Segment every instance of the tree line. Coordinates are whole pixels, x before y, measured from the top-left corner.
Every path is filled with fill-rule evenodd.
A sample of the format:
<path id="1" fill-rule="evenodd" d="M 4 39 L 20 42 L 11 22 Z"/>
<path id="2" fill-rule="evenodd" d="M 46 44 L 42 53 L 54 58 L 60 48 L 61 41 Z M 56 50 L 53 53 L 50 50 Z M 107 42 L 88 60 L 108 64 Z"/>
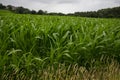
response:
<path id="1" fill-rule="evenodd" d="M 53 12 L 55 13 L 51 12 L 53 13 L 49 13 L 46 11 L 41 10 L 41 9 L 37 11 L 33 10 L 30 10 L 26 8 L 22 7 L 14 7 L 16 6 L 8 5 L 6 6 L 1 3 L 0 4 L 0 9 L 6 9 L 11 11 L 15 13 L 22 14 L 32 14 L 47 15 L 52 15 L 67 16 L 75 16 L 86 17 L 101 18 L 120 18 L 120 6 L 118 7 L 111 8 L 101 9 L 97 11 L 93 11 L 83 12 L 77 12 L 65 14 L 63 13 L 59 13 Z"/>

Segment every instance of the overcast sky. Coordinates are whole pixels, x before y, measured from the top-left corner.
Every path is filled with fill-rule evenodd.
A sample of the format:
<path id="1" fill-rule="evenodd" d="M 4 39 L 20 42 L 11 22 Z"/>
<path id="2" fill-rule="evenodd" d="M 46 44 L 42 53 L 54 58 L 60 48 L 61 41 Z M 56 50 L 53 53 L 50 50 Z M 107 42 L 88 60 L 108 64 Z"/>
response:
<path id="1" fill-rule="evenodd" d="M 10 5 L 8 4 L 15 6 L 22 6 L 26 8 L 29 8 L 31 10 L 37 10 L 35 11 L 41 10 L 39 9 L 45 10 L 49 12 L 56 12 L 69 13 L 73 13 L 79 11 L 92 11 L 104 8 L 109 8 L 113 7 L 120 6 L 120 0 L 0 0 L 0 4 L 1 3 L 5 5 Z"/>

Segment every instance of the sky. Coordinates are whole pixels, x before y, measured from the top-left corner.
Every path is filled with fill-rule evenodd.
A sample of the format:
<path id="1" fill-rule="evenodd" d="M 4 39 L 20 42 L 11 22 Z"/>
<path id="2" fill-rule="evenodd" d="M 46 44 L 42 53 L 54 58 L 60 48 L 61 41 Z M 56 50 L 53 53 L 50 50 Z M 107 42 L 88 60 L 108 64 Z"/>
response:
<path id="1" fill-rule="evenodd" d="M 78 12 L 89 11 L 95 11 L 99 9 L 108 8 L 110 8 L 120 6 L 120 0 L 0 0 L 0 4 L 1 3 L 5 5 L 12 5 L 17 7 L 20 6 L 24 6 L 22 7 L 27 8 L 31 10 L 35 10 L 37 11 L 41 9 L 45 11 L 51 12 L 55 12 L 70 13 Z"/>

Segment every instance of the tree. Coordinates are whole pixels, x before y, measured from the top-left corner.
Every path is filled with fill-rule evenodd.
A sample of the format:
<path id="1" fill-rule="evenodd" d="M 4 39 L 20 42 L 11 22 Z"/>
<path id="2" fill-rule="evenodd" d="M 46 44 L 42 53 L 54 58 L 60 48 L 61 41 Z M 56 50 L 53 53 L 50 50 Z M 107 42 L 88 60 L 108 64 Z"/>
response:
<path id="1" fill-rule="evenodd" d="M 15 11 L 16 13 L 23 14 L 29 14 L 30 12 L 30 10 L 26 8 L 21 7 L 17 7 Z"/>
<path id="2" fill-rule="evenodd" d="M 29 11 L 31 10 L 27 9 L 24 8 L 23 10 L 23 14 L 29 14 L 31 12 Z"/>
<path id="3" fill-rule="evenodd" d="M 43 10 L 39 10 L 37 14 L 43 15 L 44 13 L 44 11 Z"/>
<path id="4" fill-rule="evenodd" d="M 36 14 L 37 13 L 34 9 L 33 11 L 32 9 L 31 14 Z"/>
<path id="5" fill-rule="evenodd" d="M 7 8 L 9 10 L 13 10 L 12 7 L 12 5 L 8 5 Z"/>
<path id="6" fill-rule="evenodd" d="M 24 11 L 23 7 L 17 7 L 15 11 L 17 13 L 23 14 L 23 9 Z"/>
<path id="7" fill-rule="evenodd" d="M 7 7 L 5 6 L 4 6 L 1 2 L 0 5 L 0 9 L 5 9 Z"/>

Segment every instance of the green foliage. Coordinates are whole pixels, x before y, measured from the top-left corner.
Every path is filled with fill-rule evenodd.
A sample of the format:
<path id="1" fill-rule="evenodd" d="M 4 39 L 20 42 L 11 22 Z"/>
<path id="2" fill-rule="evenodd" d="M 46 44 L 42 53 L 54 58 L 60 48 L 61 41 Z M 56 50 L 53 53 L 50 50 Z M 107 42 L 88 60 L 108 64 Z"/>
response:
<path id="1" fill-rule="evenodd" d="M 89 71 L 89 67 L 98 67 L 102 65 L 104 66 L 107 64 L 101 62 L 100 60 L 102 56 L 105 56 L 113 59 L 119 62 L 120 62 L 120 54 L 119 56 L 120 48 L 120 20 L 118 19 L 110 19 L 82 18 L 58 16 L 46 16 L 30 15 L 8 14 L 3 14 L 6 16 L 0 16 L 0 76 L 6 74 L 11 74 L 20 76 L 25 75 L 29 77 L 33 74 L 38 74 L 41 70 L 45 68 L 49 65 L 55 65 L 54 67 L 59 64 L 66 64 L 66 66 L 72 64 L 78 64 L 78 66 L 83 66 L 87 68 Z M 107 63 L 111 62 L 109 59 Z M 92 61 L 96 61 L 94 63 L 94 65 Z"/>

